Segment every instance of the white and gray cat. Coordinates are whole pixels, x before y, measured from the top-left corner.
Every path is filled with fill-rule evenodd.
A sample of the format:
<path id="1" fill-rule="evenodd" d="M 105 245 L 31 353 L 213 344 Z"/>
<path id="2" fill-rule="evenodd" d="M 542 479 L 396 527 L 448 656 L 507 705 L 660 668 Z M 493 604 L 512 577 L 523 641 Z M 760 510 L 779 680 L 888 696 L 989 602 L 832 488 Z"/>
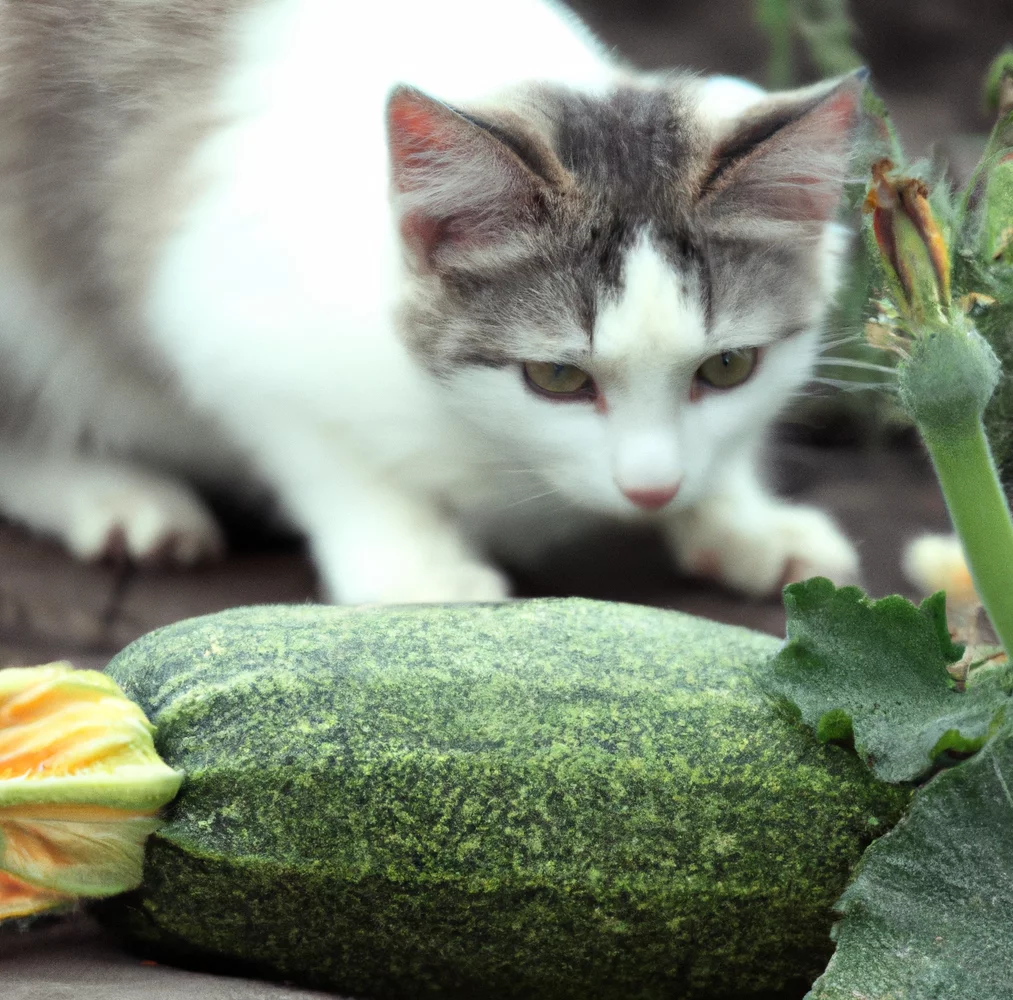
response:
<path id="1" fill-rule="evenodd" d="M 774 97 L 728 81 L 638 74 L 613 60 L 568 13 L 542 0 L 437 0 L 348 5 L 329 0 L 51 0 L 0 3 L 0 513 L 63 541 L 84 559 L 120 550 L 132 557 L 192 561 L 219 548 L 220 530 L 190 483 L 267 486 L 293 525 L 306 534 L 329 596 L 342 602 L 501 599 L 509 587 L 490 553 L 521 557 L 602 517 L 656 521 L 679 564 L 754 595 L 773 591 L 787 574 L 854 577 L 856 551 L 822 512 L 773 499 L 758 476 L 764 433 L 787 400 L 810 378 L 843 242 L 834 220 L 860 98 L 861 79 Z"/>

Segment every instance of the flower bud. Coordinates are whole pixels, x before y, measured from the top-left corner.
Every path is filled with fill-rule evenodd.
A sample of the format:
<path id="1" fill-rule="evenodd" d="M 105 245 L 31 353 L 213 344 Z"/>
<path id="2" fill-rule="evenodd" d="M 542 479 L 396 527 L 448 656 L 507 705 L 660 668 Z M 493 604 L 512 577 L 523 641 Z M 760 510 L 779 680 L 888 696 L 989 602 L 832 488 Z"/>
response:
<path id="1" fill-rule="evenodd" d="M 77 671 L 65 663 L 27 668 L 9 668 L 0 672 L 0 919 L 25 916 L 74 901 L 78 896 L 109 896 L 140 885 L 145 839 L 160 825 L 157 810 L 174 797 L 184 776 L 161 761 L 153 746 L 153 726 L 111 679 L 95 671 Z"/>
<path id="2" fill-rule="evenodd" d="M 939 441 L 958 441 L 979 423 L 1000 378 L 1001 366 L 992 348 L 961 313 L 952 315 L 948 326 L 929 330 L 912 342 L 909 355 L 898 367 L 898 390 L 902 404 L 918 425 L 923 435 L 930 434 Z"/>
<path id="3" fill-rule="evenodd" d="M 915 178 L 891 176 L 893 163 L 885 158 L 872 166 L 873 182 L 865 202 L 865 211 L 872 215 L 872 229 L 888 279 L 893 288 L 895 303 L 902 316 L 919 323 L 942 317 L 950 302 L 950 265 L 946 244 L 927 199 L 928 189 L 923 182 Z"/>

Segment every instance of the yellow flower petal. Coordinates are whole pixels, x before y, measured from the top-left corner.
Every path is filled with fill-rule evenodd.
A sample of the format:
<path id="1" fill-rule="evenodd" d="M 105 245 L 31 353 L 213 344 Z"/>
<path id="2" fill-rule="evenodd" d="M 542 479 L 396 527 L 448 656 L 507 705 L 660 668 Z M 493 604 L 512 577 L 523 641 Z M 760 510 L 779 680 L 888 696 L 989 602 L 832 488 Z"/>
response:
<path id="1" fill-rule="evenodd" d="M 11 668 L 0 673 L 0 918 L 24 915 L 65 903 L 81 895 L 101 897 L 125 891 L 140 884 L 145 840 L 160 825 L 156 811 L 175 796 L 183 775 L 162 763 L 153 746 L 153 728 L 136 704 L 130 701 L 111 679 L 95 671 L 75 671 L 69 664 L 60 663 L 31 668 Z"/>

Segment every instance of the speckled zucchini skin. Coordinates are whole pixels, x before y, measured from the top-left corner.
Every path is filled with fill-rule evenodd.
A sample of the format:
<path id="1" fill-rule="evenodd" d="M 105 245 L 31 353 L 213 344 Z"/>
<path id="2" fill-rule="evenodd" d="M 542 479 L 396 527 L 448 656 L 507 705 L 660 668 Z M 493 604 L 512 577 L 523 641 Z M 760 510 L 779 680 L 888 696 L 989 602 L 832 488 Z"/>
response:
<path id="1" fill-rule="evenodd" d="M 191 964 L 215 954 L 249 963 L 266 973 L 358 997 L 565 1000 L 750 996 L 819 974 L 830 950 L 831 907 L 868 842 L 894 824 L 909 795 L 878 783 L 845 749 L 820 745 L 761 696 L 754 681 L 778 640 L 663 610 L 580 600 L 542 600 L 498 605 L 356 609 L 305 606 L 245 608 L 180 623 L 137 640 L 107 670 L 157 725 L 156 749 L 188 775 L 164 828 L 150 840 L 143 889 L 122 899 L 110 916 L 153 956 Z"/>

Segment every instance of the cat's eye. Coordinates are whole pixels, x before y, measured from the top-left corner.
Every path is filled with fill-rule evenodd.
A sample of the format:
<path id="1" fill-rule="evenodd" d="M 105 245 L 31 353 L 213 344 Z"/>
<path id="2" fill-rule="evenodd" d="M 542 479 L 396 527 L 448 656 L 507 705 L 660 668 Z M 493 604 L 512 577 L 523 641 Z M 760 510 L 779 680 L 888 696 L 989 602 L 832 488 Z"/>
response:
<path id="1" fill-rule="evenodd" d="M 735 350 L 724 351 L 705 360 L 696 373 L 697 379 L 711 388 L 726 389 L 740 385 L 750 376 L 756 367 L 758 352 L 755 347 Z"/>
<path id="2" fill-rule="evenodd" d="M 524 375 L 529 385 L 536 391 L 542 394 L 564 398 L 584 397 L 589 398 L 595 395 L 594 382 L 588 374 L 576 366 L 549 362 L 526 362 L 523 366 Z"/>

